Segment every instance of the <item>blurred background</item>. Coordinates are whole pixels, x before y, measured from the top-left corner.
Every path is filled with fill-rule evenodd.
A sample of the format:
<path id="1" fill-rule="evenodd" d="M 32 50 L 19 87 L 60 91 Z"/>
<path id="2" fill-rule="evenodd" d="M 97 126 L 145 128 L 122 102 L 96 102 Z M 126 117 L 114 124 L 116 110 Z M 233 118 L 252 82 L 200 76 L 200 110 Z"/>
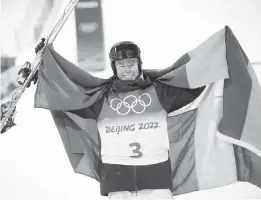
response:
<path id="1" fill-rule="evenodd" d="M 249 58 L 260 81 L 261 79 L 261 0 L 255 0 L 166 0 L 80 0 L 54 42 L 54 47 L 60 54 L 86 71 L 101 77 L 107 77 L 112 74 L 108 57 L 109 48 L 117 42 L 123 40 L 129 40 L 138 44 L 141 48 L 141 52 L 144 68 L 164 68 L 172 64 L 183 54 L 197 46 L 226 25 L 230 26 Z M 18 125 L 0 137 L 0 200 L 19 199 L 69 199 L 105 199 L 99 196 L 99 186 L 97 182 L 81 175 L 75 175 L 70 166 L 56 128 L 48 111 L 33 108 L 33 97 L 36 86 L 31 86 L 24 94 L 18 104 L 18 110 L 16 121 Z M 26 61 L 32 62 L 35 56 L 34 49 L 42 37 L 47 37 L 61 17 L 68 0 L 1 0 L 0 54 L 1 58 L 1 103 L 9 99 L 17 86 L 19 77 L 17 73 Z M 261 199 L 261 193 L 260 189 L 244 182 L 225 187 L 181 196 L 175 199 L 214 198 L 228 198 L 233 199 L 256 198 Z"/>

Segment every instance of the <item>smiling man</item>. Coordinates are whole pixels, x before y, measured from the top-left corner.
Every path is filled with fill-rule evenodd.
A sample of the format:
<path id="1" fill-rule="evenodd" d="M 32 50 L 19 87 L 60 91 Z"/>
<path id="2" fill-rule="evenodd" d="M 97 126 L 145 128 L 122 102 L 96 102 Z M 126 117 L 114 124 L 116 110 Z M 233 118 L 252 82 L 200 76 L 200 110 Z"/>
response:
<path id="1" fill-rule="evenodd" d="M 116 44 L 111 48 L 109 56 L 111 61 L 111 66 L 115 75 L 121 80 L 125 81 L 126 80 L 136 80 L 141 74 L 141 70 L 142 62 L 140 56 L 140 50 L 138 46 L 132 42 L 127 41 L 123 41 Z"/>
<path id="2" fill-rule="evenodd" d="M 82 119 L 82 124 L 74 125 L 75 128 L 79 126 L 88 128 L 84 131 L 94 135 L 93 139 L 97 137 L 99 145 L 99 152 L 97 152 L 97 158 L 100 162 L 94 162 L 97 167 L 97 174 L 100 185 L 100 191 L 102 196 L 107 196 L 111 199 L 173 199 L 173 179 L 169 152 L 170 148 L 169 130 L 168 126 L 167 117 L 168 113 L 175 111 L 189 104 L 199 97 L 206 86 L 191 89 L 171 86 L 165 84 L 159 80 L 155 79 L 147 72 L 142 69 L 141 50 L 135 43 L 128 41 L 116 43 L 110 50 L 109 56 L 113 72 L 113 76 L 107 81 L 102 93 L 92 105 L 78 109 L 69 109 L 63 110 L 69 116 L 73 118 Z M 89 124 L 85 125 L 83 124 L 90 120 L 95 123 L 95 129 L 99 132 L 91 131 Z M 182 127 L 191 124 L 184 121 L 179 123 Z M 86 139 L 80 138 L 88 136 L 85 134 L 78 138 L 84 143 Z M 77 133 L 72 130 L 72 137 Z M 91 153 L 89 148 L 86 152 Z"/>
<path id="3" fill-rule="evenodd" d="M 107 89 L 107 94 L 104 99 L 98 102 L 94 108 L 98 121 L 98 127 L 101 140 L 101 162 L 100 166 L 101 188 L 101 194 L 107 196 L 111 199 L 172 199 L 173 197 L 171 190 L 173 189 L 169 153 L 169 143 L 167 123 L 167 113 L 174 111 L 192 102 L 200 95 L 204 88 L 188 89 L 167 86 L 159 81 L 152 81 L 142 70 L 142 61 L 140 55 L 140 49 L 135 43 L 128 41 L 124 41 L 116 44 L 111 48 L 109 55 L 114 76 L 111 85 Z M 108 127 L 118 127 L 117 131 L 112 128 L 108 131 Z M 133 127 L 129 129 L 125 127 Z"/>
<path id="4" fill-rule="evenodd" d="M 113 72 L 113 76 L 107 86 L 101 98 L 91 106 L 86 108 L 75 110 L 68 110 L 69 113 L 78 115 L 78 117 L 88 119 L 92 118 L 97 121 L 98 133 L 100 140 L 100 153 L 99 174 L 101 195 L 107 196 L 111 199 L 173 199 L 172 189 L 173 190 L 170 159 L 169 154 L 169 144 L 167 118 L 167 114 L 191 103 L 201 94 L 205 87 L 191 89 L 168 86 L 157 80 L 152 80 L 146 72 L 142 70 L 142 61 L 140 55 L 140 49 L 135 43 L 127 41 L 116 43 L 111 49 L 109 55 Z"/>

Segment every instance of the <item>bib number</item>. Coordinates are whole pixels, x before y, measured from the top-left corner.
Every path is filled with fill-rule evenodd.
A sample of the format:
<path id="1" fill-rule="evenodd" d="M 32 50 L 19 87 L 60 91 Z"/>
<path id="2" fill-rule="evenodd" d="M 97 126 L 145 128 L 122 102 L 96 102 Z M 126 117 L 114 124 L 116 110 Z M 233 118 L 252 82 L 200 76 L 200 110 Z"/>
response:
<path id="1" fill-rule="evenodd" d="M 141 147 L 140 143 L 135 142 L 128 145 L 131 147 L 135 147 L 134 151 L 133 149 L 133 154 L 137 154 L 129 157 L 135 158 L 139 158 L 142 157 L 143 153 L 140 151 Z"/>

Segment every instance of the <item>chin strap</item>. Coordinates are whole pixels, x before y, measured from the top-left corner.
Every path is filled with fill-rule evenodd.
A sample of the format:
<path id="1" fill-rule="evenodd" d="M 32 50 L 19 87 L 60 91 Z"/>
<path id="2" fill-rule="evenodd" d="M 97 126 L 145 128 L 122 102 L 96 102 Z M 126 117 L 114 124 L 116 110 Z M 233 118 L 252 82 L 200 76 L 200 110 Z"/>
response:
<path id="1" fill-rule="evenodd" d="M 136 80 L 144 80 L 144 74 L 142 72 L 137 76 Z"/>

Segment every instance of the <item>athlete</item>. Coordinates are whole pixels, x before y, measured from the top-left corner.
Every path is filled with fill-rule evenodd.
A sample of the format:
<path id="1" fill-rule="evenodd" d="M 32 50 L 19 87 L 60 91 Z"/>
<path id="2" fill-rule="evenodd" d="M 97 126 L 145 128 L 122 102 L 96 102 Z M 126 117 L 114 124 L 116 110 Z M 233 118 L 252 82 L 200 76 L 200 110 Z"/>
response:
<path id="1" fill-rule="evenodd" d="M 134 42 L 125 41 L 115 44 L 111 49 L 109 55 L 113 72 L 113 77 L 104 94 L 94 105 L 85 109 L 73 110 L 67 111 L 83 118 L 91 118 L 97 121 L 97 126 L 101 145 L 99 169 L 101 195 L 106 196 L 110 199 L 173 199 L 172 190 L 173 190 L 172 181 L 171 167 L 169 155 L 169 146 L 167 114 L 189 104 L 197 98 L 204 89 L 204 87 L 193 89 L 180 88 L 168 86 L 161 82 L 151 79 L 142 68 L 142 64 L 140 48 Z"/>

